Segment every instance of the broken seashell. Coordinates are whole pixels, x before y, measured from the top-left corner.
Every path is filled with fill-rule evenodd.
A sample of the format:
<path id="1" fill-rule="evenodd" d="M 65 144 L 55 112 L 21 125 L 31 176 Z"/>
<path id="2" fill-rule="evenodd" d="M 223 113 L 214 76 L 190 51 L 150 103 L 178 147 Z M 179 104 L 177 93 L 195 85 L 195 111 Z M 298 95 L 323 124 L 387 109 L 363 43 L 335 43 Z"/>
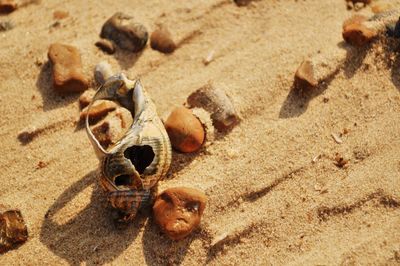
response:
<path id="1" fill-rule="evenodd" d="M 28 233 L 27 228 L 21 214 L 20 210 L 8 210 L 0 213 L 0 254 L 5 252 L 16 247 L 20 244 L 25 242 L 28 237 Z"/>
<path id="2" fill-rule="evenodd" d="M 128 80 L 124 74 L 119 74 L 109 77 L 105 82 L 97 91 L 92 102 L 88 107 L 88 114 L 94 102 L 98 100 L 110 100 L 115 102 L 130 111 L 133 117 L 133 124 L 120 140 L 107 151 L 102 147 L 89 127 L 89 117 L 86 115 L 86 129 L 90 140 L 100 161 L 101 179 L 101 183 L 104 189 L 109 193 L 108 197 L 113 207 L 121 211 L 125 214 L 124 220 L 130 220 L 134 218 L 139 208 L 149 202 L 156 188 L 157 183 L 168 171 L 171 161 L 171 146 L 169 138 L 161 121 L 157 114 L 155 106 L 142 86 L 139 80 L 134 81 Z"/>

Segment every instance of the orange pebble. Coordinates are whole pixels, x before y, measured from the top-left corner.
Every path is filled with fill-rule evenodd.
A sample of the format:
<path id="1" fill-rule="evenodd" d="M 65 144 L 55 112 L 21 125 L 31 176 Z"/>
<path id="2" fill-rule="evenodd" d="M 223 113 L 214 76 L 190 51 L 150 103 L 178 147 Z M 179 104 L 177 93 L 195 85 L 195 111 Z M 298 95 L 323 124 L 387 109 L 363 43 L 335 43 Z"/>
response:
<path id="1" fill-rule="evenodd" d="M 174 109 L 168 118 L 165 124 L 165 127 L 171 141 L 172 147 L 177 150 L 183 152 L 187 153 L 192 152 L 199 150 L 203 143 L 205 138 L 205 134 L 204 129 L 201 123 L 198 118 L 194 116 L 192 112 L 188 109 L 184 107 L 181 107 Z"/>

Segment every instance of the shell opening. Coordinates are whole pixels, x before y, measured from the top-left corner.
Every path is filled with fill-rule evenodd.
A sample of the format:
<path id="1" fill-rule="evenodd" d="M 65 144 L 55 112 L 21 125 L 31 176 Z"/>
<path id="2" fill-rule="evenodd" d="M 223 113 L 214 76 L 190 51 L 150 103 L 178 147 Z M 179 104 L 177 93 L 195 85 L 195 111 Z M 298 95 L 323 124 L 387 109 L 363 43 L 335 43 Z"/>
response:
<path id="1" fill-rule="evenodd" d="M 116 177 L 114 183 L 115 181 L 115 185 L 119 187 L 120 186 L 128 186 L 132 185 L 133 181 L 131 176 L 127 175 L 121 175 Z"/>
<path id="2" fill-rule="evenodd" d="M 135 145 L 128 148 L 124 151 L 124 156 L 131 161 L 134 166 L 136 170 L 141 175 L 144 171 L 152 162 L 154 160 L 155 154 L 152 147 L 148 145 L 138 146 L 140 145 Z"/>

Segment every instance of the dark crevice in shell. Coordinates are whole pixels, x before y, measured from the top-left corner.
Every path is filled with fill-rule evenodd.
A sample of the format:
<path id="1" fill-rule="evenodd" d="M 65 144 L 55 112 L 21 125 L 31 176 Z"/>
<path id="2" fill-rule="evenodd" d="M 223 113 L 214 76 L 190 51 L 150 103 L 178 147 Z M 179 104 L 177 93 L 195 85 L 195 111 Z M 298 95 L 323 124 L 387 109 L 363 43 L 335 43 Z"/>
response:
<path id="1" fill-rule="evenodd" d="M 135 145 L 128 148 L 124 151 L 124 156 L 131 161 L 135 168 L 139 173 L 141 175 L 144 171 L 152 162 L 154 160 L 155 154 L 152 147 L 148 145 L 138 146 L 140 145 Z"/>

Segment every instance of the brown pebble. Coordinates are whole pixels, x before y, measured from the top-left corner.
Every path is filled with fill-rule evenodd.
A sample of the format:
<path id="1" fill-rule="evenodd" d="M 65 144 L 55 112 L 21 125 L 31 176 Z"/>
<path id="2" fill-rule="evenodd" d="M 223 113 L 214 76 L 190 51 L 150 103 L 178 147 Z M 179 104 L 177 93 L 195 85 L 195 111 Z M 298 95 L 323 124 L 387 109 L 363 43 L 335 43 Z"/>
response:
<path id="1" fill-rule="evenodd" d="M 155 221 L 160 227 L 162 231 L 174 240 L 180 240 L 184 238 L 194 231 L 199 226 L 203 212 L 206 206 L 207 197 L 204 193 L 196 189 L 181 187 L 174 187 L 176 188 L 171 188 L 164 191 L 157 197 L 153 206 L 153 212 Z"/>
<path id="2" fill-rule="evenodd" d="M 189 153 L 190 152 L 194 152 L 200 149 L 204 141 L 205 135 L 204 129 L 201 123 L 198 118 L 194 116 L 192 112 L 188 109 L 184 107 L 178 107 L 172 111 L 170 115 L 165 123 L 165 127 L 171 141 L 172 147 L 177 150 L 183 152 Z"/>
<path id="3" fill-rule="evenodd" d="M 41 131 L 41 130 L 34 127 L 30 126 L 25 128 L 19 132 L 17 137 L 21 143 L 26 144 L 33 140 Z"/>
<path id="4" fill-rule="evenodd" d="M 89 80 L 83 73 L 81 62 L 81 58 L 78 49 L 73 46 L 57 43 L 55 43 L 50 46 L 48 53 L 48 57 L 51 62 L 53 66 L 53 85 L 54 89 L 62 93 L 67 92 L 80 92 L 88 88 Z"/>
<path id="5" fill-rule="evenodd" d="M 297 88 L 302 89 L 312 88 L 317 86 L 319 82 L 315 79 L 314 74 L 313 66 L 310 60 L 304 60 L 300 65 L 296 71 L 295 76 L 295 84 Z"/>
<path id="6" fill-rule="evenodd" d="M 176 45 L 172 38 L 171 33 L 164 27 L 160 27 L 162 28 L 157 29 L 151 34 L 150 41 L 150 45 L 152 49 L 159 51 L 163 53 L 171 53 L 176 49 Z"/>
<path id="7" fill-rule="evenodd" d="M 109 40 L 105 39 L 101 39 L 94 44 L 103 51 L 109 54 L 111 54 L 115 53 L 115 48 L 113 43 Z"/>
<path id="8" fill-rule="evenodd" d="M 350 160 L 345 159 L 344 157 L 337 153 L 335 157 L 335 165 L 339 167 L 340 168 L 345 168 L 349 165 L 347 165 L 349 161 Z"/>
<path id="9" fill-rule="evenodd" d="M 39 169 L 41 169 L 47 166 L 47 165 L 48 164 L 43 161 L 39 161 L 36 168 Z"/>
<path id="10" fill-rule="evenodd" d="M 138 52 L 144 48 L 147 42 L 148 38 L 148 33 L 146 28 L 141 24 L 133 21 L 133 17 L 125 14 L 121 12 L 117 12 L 110 18 L 106 21 L 102 28 L 101 32 L 100 37 L 108 39 L 114 41 L 116 45 L 123 49 L 128 50 L 132 52 Z"/>
<path id="11" fill-rule="evenodd" d="M 88 114 L 88 106 L 83 109 L 82 110 L 80 114 L 80 121 L 84 121 L 86 117 L 87 114 L 88 116 L 90 121 L 97 121 L 102 118 L 110 112 L 116 109 L 117 105 L 114 102 L 103 100 L 99 101 L 96 101 L 92 106 Z"/>
<path id="12" fill-rule="evenodd" d="M 11 249 L 15 248 L 26 241 L 28 237 L 28 233 L 27 228 L 23 219 L 21 212 L 18 210 L 9 210 L 5 211 L 1 210 L 0 217 L 0 254 L 6 252 Z"/>
<path id="13" fill-rule="evenodd" d="M 16 2 L 13 0 L 0 0 L 0 13 L 7 14 L 12 12 L 16 10 L 18 6 Z"/>
<path id="14" fill-rule="evenodd" d="M 60 10 L 57 10 L 53 12 L 53 18 L 58 20 L 66 18 L 69 16 L 69 12 Z"/>
<path id="15" fill-rule="evenodd" d="M 228 96 L 226 95 L 225 91 L 218 87 L 216 87 L 210 84 L 208 84 L 192 93 L 187 99 L 187 103 L 190 108 L 197 107 L 202 108 L 211 114 L 211 119 L 213 120 L 213 124 L 216 129 L 223 132 L 232 129 L 240 120 L 232 103 Z"/>
<path id="16" fill-rule="evenodd" d="M 343 38 L 346 42 L 356 46 L 363 46 L 371 42 L 378 34 L 376 30 L 368 28 L 363 24 L 363 20 L 362 16 L 358 16 L 349 19 L 344 22 L 343 26 L 343 30 L 342 34 Z"/>
<path id="17" fill-rule="evenodd" d="M 82 109 L 89 105 L 92 100 L 94 96 L 96 91 L 92 89 L 89 89 L 85 91 L 80 95 L 79 100 L 80 108 Z"/>

